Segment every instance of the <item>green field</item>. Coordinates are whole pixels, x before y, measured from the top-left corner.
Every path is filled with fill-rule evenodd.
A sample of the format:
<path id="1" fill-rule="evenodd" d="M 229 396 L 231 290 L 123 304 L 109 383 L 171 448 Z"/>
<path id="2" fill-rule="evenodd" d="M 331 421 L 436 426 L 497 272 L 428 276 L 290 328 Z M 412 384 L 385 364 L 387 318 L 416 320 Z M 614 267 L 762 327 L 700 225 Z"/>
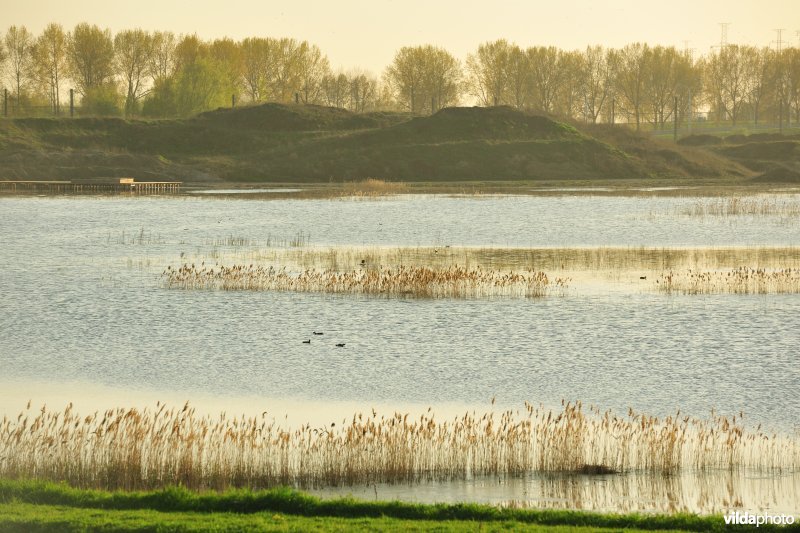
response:
<path id="1" fill-rule="evenodd" d="M 178 488 L 147 492 L 111 492 L 76 489 L 54 483 L 0 480 L 0 531 L 361 531 L 654 531 L 726 531 L 722 516 L 613 514 L 552 510 L 506 509 L 477 504 L 429 505 L 394 502 L 370 502 L 348 499 L 323 500 L 292 489 L 277 489 L 266 491 L 233 490 L 222 493 L 197 493 Z M 761 526 L 758 531 L 800 531 L 798 526 L 780 528 Z M 756 530 L 745 526 L 735 526 L 736 531 Z"/>

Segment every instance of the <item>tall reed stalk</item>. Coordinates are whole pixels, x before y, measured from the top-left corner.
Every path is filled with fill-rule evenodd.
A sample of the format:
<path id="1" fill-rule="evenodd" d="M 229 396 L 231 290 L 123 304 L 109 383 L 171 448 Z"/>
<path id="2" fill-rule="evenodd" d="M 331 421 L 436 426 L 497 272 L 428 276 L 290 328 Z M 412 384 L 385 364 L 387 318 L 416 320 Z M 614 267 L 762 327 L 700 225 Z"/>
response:
<path id="1" fill-rule="evenodd" d="M 800 465 L 800 445 L 796 436 L 767 435 L 758 428 L 748 431 L 740 416 L 726 417 L 713 414 L 710 419 L 696 419 L 679 413 L 662 419 L 630 411 L 622 417 L 577 403 L 564 403 L 557 412 L 526 403 L 524 410 L 466 414 L 440 422 L 430 410 L 417 418 L 400 412 L 386 417 L 374 411 L 356 414 L 339 426 L 284 428 L 263 414 L 259 417 L 200 416 L 188 404 L 174 409 L 159 403 L 154 409 L 115 409 L 81 416 L 70 405 L 62 412 L 26 410 L 15 419 L 4 418 L 0 427 L 0 477 L 63 480 L 80 487 L 139 489 L 181 484 L 191 488 L 221 489 L 232 486 L 266 487 L 285 485 L 312 487 L 365 483 L 461 479 L 482 475 L 546 472 L 639 471 L 665 475 L 688 469 L 797 469 Z"/>

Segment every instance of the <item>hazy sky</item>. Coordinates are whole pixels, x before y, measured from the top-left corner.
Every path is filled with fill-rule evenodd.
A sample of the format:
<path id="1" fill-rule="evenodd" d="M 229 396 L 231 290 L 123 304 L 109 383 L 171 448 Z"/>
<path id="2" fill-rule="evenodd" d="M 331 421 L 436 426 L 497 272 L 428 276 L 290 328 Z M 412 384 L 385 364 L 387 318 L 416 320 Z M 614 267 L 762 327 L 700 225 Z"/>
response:
<path id="1" fill-rule="evenodd" d="M 0 33 L 12 24 L 23 25 L 38 34 L 47 23 L 55 21 L 70 29 L 78 22 L 87 21 L 115 31 L 135 27 L 151 30 L 171 30 L 177 33 L 196 33 L 204 40 L 227 36 L 237 39 L 249 36 L 293 37 L 318 44 L 335 68 L 362 67 L 379 74 L 401 46 L 430 43 L 444 47 L 462 60 L 483 41 L 506 38 L 521 45 L 553 45 L 566 49 L 582 48 L 591 43 L 617 47 L 636 41 L 684 47 L 686 41 L 696 54 L 706 53 L 720 38 L 720 22 L 729 22 L 728 42 L 775 46 L 775 28 L 786 28 L 782 39 L 797 46 L 800 27 L 800 0 L 528 0 L 441 1 L 431 0 L 303 0 L 299 1 L 239 0 L 138 0 L 134 2 L 111 0 L 0 0 Z"/>

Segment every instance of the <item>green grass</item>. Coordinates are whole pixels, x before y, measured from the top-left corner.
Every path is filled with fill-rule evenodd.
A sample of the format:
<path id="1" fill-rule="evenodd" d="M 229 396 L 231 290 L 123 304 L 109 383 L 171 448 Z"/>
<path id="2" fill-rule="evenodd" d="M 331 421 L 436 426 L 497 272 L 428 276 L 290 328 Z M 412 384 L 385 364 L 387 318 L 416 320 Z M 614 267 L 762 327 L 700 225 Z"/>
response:
<path id="1" fill-rule="evenodd" d="M 151 531 L 234 530 L 264 529 L 280 531 L 347 530 L 501 531 L 526 529 L 536 531 L 558 527 L 565 531 L 577 528 L 628 530 L 693 531 L 724 531 L 722 516 L 613 514 L 558 510 L 504 509 L 480 504 L 420 504 L 397 502 L 370 502 L 347 498 L 326 500 L 287 488 L 264 491 L 232 490 L 221 493 L 199 493 L 180 488 L 143 492 L 112 492 L 71 488 L 65 485 L 44 482 L 0 480 L 0 531 L 115 530 Z M 800 527 L 794 526 L 780 531 L 800 531 Z M 748 531 L 745 526 L 737 526 L 736 531 Z M 778 530 L 762 526 L 759 531 Z"/>
<path id="2" fill-rule="evenodd" d="M 302 532 L 329 531 L 437 531 L 441 532 L 496 531 L 554 531 L 558 532 L 579 531 L 597 531 L 599 528 L 576 528 L 569 526 L 546 527 L 510 521 L 489 523 L 470 521 L 449 521 L 407 520 L 388 518 L 345 518 L 296 516 L 267 512 L 249 514 L 181 512 L 162 512 L 151 510 L 112 510 L 73 508 L 68 507 L 14 503 L 0 506 L 0 531 L 9 532 L 132 531 L 185 532 L 228 531 L 232 532 L 267 531 L 295 531 Z"/>

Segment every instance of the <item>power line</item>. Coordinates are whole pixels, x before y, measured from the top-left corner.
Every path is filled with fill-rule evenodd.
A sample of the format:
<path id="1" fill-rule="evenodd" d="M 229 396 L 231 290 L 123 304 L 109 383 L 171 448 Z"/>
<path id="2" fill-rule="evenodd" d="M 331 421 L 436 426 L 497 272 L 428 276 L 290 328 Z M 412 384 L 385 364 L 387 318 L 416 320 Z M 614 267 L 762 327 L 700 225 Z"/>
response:
<path id="1" fill-rule="evenodd" d="M 718 47 L 712 46 L 712 48 L 718 48 L 722 50 L 727 46 L 728 42 L 728 28 L 731 23 L 727 22 L 721 22 L 717 24 L 720 26 L 720 41 Z"/>
<path id="2" fill-rule="evenodd" d="M 782 39 L 782 33 L 787 30 L 782 28 L 780 29 L 774 29 L 775 32 L 777 37 L 775 41 L 778 54 L 780 55 L 781 53 L 784 41 Z"/>
<path id="3" fill-rule="evenodd" d="M 721 49 L 725 47 L 728 43 L 728 28 L 731 23 L 727 22 L 719 23 L 720 27 L 721 27 L 720 46 Z"/>
<path id="4" fill-rule="evenodd" d="M 689 60 L 693 63 L 694 59 L 693 61 L 694 48 L 690 48 L 689 45 L 690 41 L 688 40 L 683 40 L 684 48 L 684 55 L 689 58 Z"/>

